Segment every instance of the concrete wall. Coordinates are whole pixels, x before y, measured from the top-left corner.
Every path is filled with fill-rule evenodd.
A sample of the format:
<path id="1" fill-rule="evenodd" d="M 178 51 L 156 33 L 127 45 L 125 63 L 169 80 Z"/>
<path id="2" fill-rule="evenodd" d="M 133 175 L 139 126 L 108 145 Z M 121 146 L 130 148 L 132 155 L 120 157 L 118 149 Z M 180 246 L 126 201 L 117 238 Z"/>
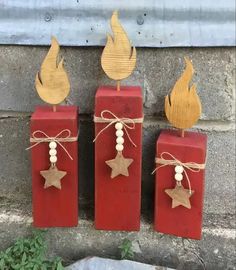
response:
<path id="1" fill-rule="evenodd" d="M 137 67 L 133 75 L 123 83 L 141 85 L 143 90 L 145 118 L 143 142 L 142 214 L 142 230 L 138 233 L 127 233 L 95 231 L 92 224 L 94 203 L 93 154 L 93 124 L 92 119 L 95 93 L 98 86 L 104 84 L 113 84 L 102 71 L 100 63 L 101 48 L 62 48 L 61 52 L 65 59 L 65 66 L 70 77 L 71 87 L 70 102 L 80 106 L 80 116 L 81 126 L 79 143 L 80 147 L 80 227 L 71 229 L 50 229 L 47 236 L 52 253 L 60 255 L 67 261 L 72 261 L 87 255 L 95 255 L 117 257 L 119 243 L 126 237 L 134 240 L 136 244 L 136 259 L 142 261 L 164 265 L 181 269 L 235 269 L 234 246 L 235 233 L 234 229 L 235 223 L 235 139 L 234 135 L 235 107 L 235 52 L 233 48 L 138 49 L 138 58 Z M 183 70 L 183 56 L 189 56 L 192 60 L 196 71 L 193 81 L 197 83 L 198 92 L 202 102 L 203 112 L 201 119 L 194 129 L 208 134 L 208 160 L 206 174 L 206 189 L 205 193 L 203 239 L 199 241 L 185 239 L 154 233 L 152 229 L 154 176 L 150 175 L 154 165 L 155 149 L 155 142 L 160 130 L 168 126 L 163 114 L 164 102 L 164 97 L 169 91 Z M 31 194 L 30 153 L 24 150 L 29 144 L 29 119 L 35 105 L 42 104 L 34 88 L 34 78 L 47 51 L 46 47 L 6 46 L 0 46 L 0 160 L 1 164 L 0 185 L 0 250 L 5 248 L 14 241 L 16 237 L 30 233 L 31 229 Z"/>

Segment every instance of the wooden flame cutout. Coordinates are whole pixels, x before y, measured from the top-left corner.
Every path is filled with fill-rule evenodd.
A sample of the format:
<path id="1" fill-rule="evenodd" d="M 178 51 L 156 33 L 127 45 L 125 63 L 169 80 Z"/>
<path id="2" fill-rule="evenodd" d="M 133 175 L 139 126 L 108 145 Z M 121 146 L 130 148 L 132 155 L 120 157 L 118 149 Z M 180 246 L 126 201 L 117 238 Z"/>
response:
<path id="1" fill-rule="evenodd" d="M 68 77 L 66 72 L 63 66 L 63 58 L 60 61 L 58 65 L 58 55 L 60 48 L 58 43 L 55 37 L 52 37 L 51 46 L 41 66 L 40 73 L 37 73 L 35 81 L 35 85 L 38 93 L 41 99 L 49 104 L 56 105 L 60 103 L 65 100 L 69 93 L 70 89 L 70 85 Z"/>
<path id="2" fill-rule="evenodd" d="M 196 85 L 194 84 L 189 88 L 189 84 L 192 78 L 194 71 L 191 61 L 185 57 L 186 67 L 184 71 L 181 76 L 176 83 L 170 95 L 165 97 L 165 111 L 168 121 L 175 127 L 183 130 L 192 127 L 198 120 L 201 114 L 201 103 L 196 91 Z"/>
<path id="3" fill-rule="evenodd" d="M 119 89 L 119 81 L 128 77 L 133 71 L 135 67 L 136 63 L 136 50 L 134 46 L 132 49 L 130 42 L 126 33 L 120 23 L 118 19 L 118 12 L 114 11 L 112 15 L 110 23 L 111 23 L 111 27 L 114 35 L 114 39 L 109 33 L 107 36 L 107 42 L 102 54 L 101 61 L 102 68 L 109 78 L 118 81 L 118 91 Z"/>

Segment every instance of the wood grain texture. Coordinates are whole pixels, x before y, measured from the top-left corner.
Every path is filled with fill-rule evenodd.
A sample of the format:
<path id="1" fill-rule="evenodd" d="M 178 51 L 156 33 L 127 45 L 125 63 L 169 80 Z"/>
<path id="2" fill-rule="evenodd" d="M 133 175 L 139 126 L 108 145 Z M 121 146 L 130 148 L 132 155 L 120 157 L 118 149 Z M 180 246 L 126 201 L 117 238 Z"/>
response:
<path id="1" fill-rule="evenodd" d="M 107 37 L 107 42 L 102 54 L 101 59 L 101 64 L 104 71 L 108 77 L 114 80 L 119 81 L 128 77 L 133 71 L 135 67 L 136 63 L 136 50 L 134 46 L 132 49 L 130 42 L 126 33 L 120 23 L 118 19 L 118 12 L 114 10 L 111 20 L 111 26 L 114 36 L 114 37 L 108 34 Z"/>
<path id="2" fill-rule="evenodd" d="M 44 188 L 54 187 L 58 189 L 61 189 L 61 181 L 63 177 L 67 174 L 67 172 L 58 170 L 56 166 L 49 166 L 51 167 L 47 170 L 44 170 L 40 171 L 40 173 L 43 177 L 45 179 Z"/>
<path id="3" fill-rule="evenodd" d="M 122 152 L 117 152 L 117 154 L 115 158 L 114 159 L 105 161 L 108 166 L 112 169 L 111 174 L 111 178 L 117 177 L 117 176 L 121 175 L 125 176 L 129 176 L 129 171 L 128 169 L 131 164 L 132 164 L 133 160 L 134 159 L 124 158 Z"/>
<path id="4" fill-rule="evenodd" d="M 41 66 L 40 72 L 36 74 L 35 84 L 37 91 L 41 99 L 49 104 L 56 105 L 60 103 L 65 100 L 69 93 L 70 89 L 70 85 L 68 77 L 66 72 L 63 66 L 63 60 L 62 58 L 58 64 L 58 55 L 60 48 L 58 43 L 55 37 L 52 37 L 51 46 L 48 53 L 43 62 Z"/>
<path id="5" fill-rule="evenodd" d="M 193 194 L 194 192 L 192 189 L 191 194 L 189 189 L 186 189 L 181 185 L 176 184 L 175 188 L 173 189 L 165 189 L 165 193 L 172 199 L 172 208 L 174 208 L 178 206 L 182 206 L 187 208 L 190 209 L 191 209 L 191 205 L 190 198 Z"/>
<path id="6" fill-rule="evenodd" d="M 181 76 L 176 83 L 170 95 L 165 97 L 165 110 L 166 116 L 169 122 L 175 127 L 180 129 L 184 129 L 191 128 L 198 120 L 201 114 L 201 103 L 196 91 L 196 86 L 194 83 L 189 89 L 189 84 L 192 78 L 194 71 L 191 61 L 185 57 L 186 67 L 184 71 Z"/>

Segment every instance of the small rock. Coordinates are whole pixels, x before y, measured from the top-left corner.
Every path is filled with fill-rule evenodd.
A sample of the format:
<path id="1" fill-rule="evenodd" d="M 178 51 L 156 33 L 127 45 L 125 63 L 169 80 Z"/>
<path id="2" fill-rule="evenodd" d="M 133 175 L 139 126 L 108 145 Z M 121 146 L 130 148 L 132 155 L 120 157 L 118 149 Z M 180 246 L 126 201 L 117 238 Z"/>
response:
<path id="1" fill-rule="evenodd" d="M 118 270 L 156 270 L 156 269 L 160 270 L 164 270 L 167 268 L 163 267 L 159 267 L 145 264 L 127 260 L 117 260 L 107 259 L 96 257 L 87 257 L 87 258 L 80 260 L 73 264 L 67 267 L 66 266 L 66 270 Z"/>

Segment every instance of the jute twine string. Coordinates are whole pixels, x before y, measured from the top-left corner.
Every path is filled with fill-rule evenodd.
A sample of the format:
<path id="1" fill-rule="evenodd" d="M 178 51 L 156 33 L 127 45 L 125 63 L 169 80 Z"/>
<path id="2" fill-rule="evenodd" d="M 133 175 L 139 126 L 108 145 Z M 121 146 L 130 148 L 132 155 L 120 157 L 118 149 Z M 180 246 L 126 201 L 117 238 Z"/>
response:
<path id="1" fill-rule="evenodd" d="M 50 142 L 54 141 L 59 145 L 60 145 L 65 152 L 72 161 L 73 159 L 69 152 L 68 151 L 62 143 L 65 142 L 74 142 L 78 140 L 78 135 L 75 137 L 71 137 L 71 132 L 69 129 L 65 129 L 61 131 L 54 137 L 51 137 L 49 136 L 44 132 L 40 130 L 37 130 L 32 133 L 32 137 L 30 138 L 30 142 L 34 144 L 27 148 L 25 149 L 27 150 L 31 149 L 41 143 Z M 38 137 L 39 136 L 41 137 Z"/>
<path id="2" fill-rule="evenodd" d="M 157 164 L 161 164 L 161 165 L 156 167 L 153 171 L 152 174 L 153 174 L 159 169 L 166 166 L 176 166 L 178 165 L 183 167 L 183 171 L 187 180 L 190 194 L 192 193 L 191 184 L 188 174 L 186 170 L 186 169 L 191 171 L 194 172 L 201 172 L 199 171 L 205 169 L 206 163 L 202 164 L 200 164 L 193 162 L 185 162 L 187 163 L 182 162 L 175 157 L 175 156 L 168 152 L 163 152 L 160 154 L 160 158 L 155 158 L 155 163 Z M 181 181 L 177 181 L 177 185 L 181 185 Z M 165 157 L 163 156 L 167 156 L 172 159 L 169 159 L 163 158 Z"/>
<path id="3" fill-rule="evenodd" d="M 133 146 L 137 147 L 137 146 L 133 141 L 130 136 L 128 130 L 132 130 L 135 129 L 135 124 L 138 123 L 143 123 L 143 117 L 141 118 L 132 118 L 134 119 L 128 118 L 121 118 L 117 117 L 114 113 L 108 110 L 103 110 L 100 117 L 94 116 L 94 122 L 97 123 L 107 123 L 107 125 L 98 133 L 93 141 L 94 143 L 100 135 L 107 129 L 118 122 L 122 123 L 124 130 L 129 140 Z M 105 113 L 106 114 L 111 116 L 111 118 L 105 117 Z"/>

